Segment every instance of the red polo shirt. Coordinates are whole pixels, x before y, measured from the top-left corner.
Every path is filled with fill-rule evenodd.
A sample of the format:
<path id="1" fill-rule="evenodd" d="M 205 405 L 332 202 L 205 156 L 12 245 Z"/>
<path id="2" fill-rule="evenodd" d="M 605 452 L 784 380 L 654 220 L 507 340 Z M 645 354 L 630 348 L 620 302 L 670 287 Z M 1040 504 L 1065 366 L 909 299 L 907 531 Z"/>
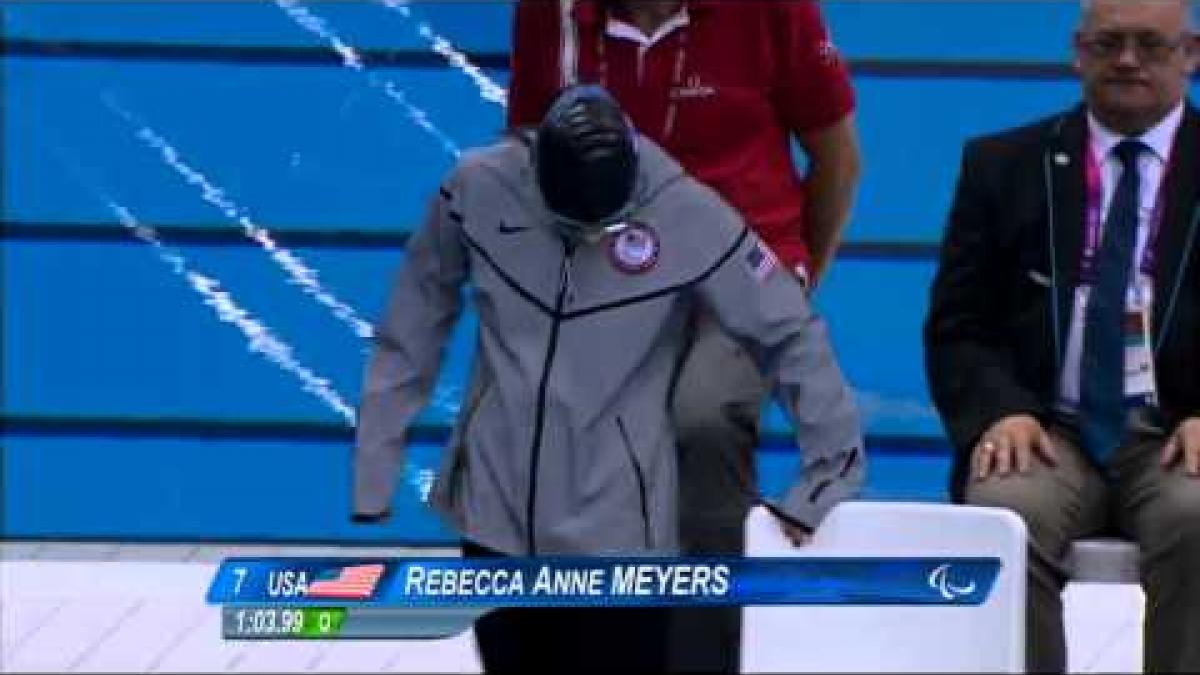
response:
<path id="1" fill-rule="evenodd" d="M 641 131 L 666 148 L 691 174 L 715 189 L 742 214 L 788 267 L 809 261 L 804 185 L 792 158 L 789 135 L 829 127 L 854 109 L 854 96 L 847 70 L 831 42 L 815 0 L 686 0 L 682 11 L 649 39 L 624 21 L 604 0 L 577 0 L 569 12 L 573 25 L 562 31 L 560 3 L 553 0 L 520 0 L 516 8 L 508 119 L 510 126 L 536 124 L 565 80 L 562 72 L 576 62 L 579 82 L 603 83 L 621 103 Z"/>

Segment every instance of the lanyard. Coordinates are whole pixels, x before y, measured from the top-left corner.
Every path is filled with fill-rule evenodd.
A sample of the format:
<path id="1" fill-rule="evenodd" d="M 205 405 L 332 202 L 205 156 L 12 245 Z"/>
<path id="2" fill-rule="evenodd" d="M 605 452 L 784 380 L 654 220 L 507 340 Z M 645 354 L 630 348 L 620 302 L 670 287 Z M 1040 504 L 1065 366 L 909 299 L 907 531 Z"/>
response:
<path id="1" fill-rule="evenodd" d="M 1103 193 L 1101 168 L 1092 150 L 1091 143 L 1086 143 L 1085 175 L 1086 189 L 1085 234 L 1080 270 L 1082 280 L 1089 285 L 1095 281 L 1095 263 L 1101 240 Z M 1153 277 L 1157 262 L 1157 242 L 1163 216 L 1164 193 L 1168 174 L 1171 168 L 1171 157 L 1168 156 L 1151 213 L 1149 225 L 1150 229 L 1139 268 L 1142 274 Z M 1140 194 L 1138 198 L 1140 212 Z"/>
<path id="2" fill-rule="evenodd" d="M 675 130 L 679 96 L 675 93 L 682 85 L 684 68 L 686 63 L 688 46 L 688 31 L 685 27 L 681 27 L 676 51 L 671 84 L 668 90 L 668 103 L 661 131 L 661 141 L 664 146 Z M 606 11 L 598 31 L 595 51 L 597 66 L 597 78 L 602 87 L 609 89 L 609 71 L 606 44 L 607 39 L 606 30 L 608 18 Z"/>

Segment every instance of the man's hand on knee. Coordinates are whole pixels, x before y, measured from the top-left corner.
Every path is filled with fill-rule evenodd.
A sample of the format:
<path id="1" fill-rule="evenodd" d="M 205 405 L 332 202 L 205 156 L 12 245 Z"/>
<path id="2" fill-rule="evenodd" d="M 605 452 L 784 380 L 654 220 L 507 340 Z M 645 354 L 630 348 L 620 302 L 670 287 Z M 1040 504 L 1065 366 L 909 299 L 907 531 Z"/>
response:
<path id="1" fill-rule="evenodd" d="M 982 481 L 994 473 L 1004 477 L 1014 470 L 1024 474 L 1031 470 L 1036 457 L 1046 464 L 1055 465 L 1057 458 L 1052 439 L 1035 417 L 1022 414 L 1001 418 L 982 434 L 972 453 L 971 461 L 972 473 L 976 481 Z"/>
<path id="2" fill-rule="evenodd" d="M 1174 432 L 1163 447 L 1161 459 L 1163 468 L 1169 468 L 1182 458 L 1185 473 L 1192 477 L 1200 477 L 1200 417 L 1186 418 Z"/>

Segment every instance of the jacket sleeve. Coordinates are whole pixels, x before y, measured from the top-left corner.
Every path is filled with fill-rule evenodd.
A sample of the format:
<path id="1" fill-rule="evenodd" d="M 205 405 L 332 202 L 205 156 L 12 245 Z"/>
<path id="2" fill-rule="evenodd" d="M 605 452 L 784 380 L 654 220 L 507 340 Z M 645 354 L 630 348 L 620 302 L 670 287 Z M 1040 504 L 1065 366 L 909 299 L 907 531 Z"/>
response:
<path id="1" fill-rule="evenodd" d="M 407 259 L 397 273 L 383 318 L 376 328 L 375 342 L 366 367 L 360 405 L 353 462 L 355 520 L 367 521 L 387 517 L 404 457 L 406 431 L 412 420 L 425 406 L 437 376 L 449 334 L 461 313 L 461 292 L 468 273 L 467 256 L 460 237 L 461 214 L 456 210 L 458 179 L 451 177 L 433 198 L 425 224 L 413 236 L 407 248 Z"/>
<path id="2" fill-rule="evenodd" d="M 965 148 L 956 189 L 941 248 L 939 263 L 931 289 L 930 307 L 924 328 L 925 367 L 931 393 L 954 447 L 960 452 L 967 452 L 990 425 L 1002 417 L 1018 413 L 1038 414 L 1042 408 L 1038 396 L 1017 381 L 1015 359 L 1008 336 L 1007 317 L 997 310 L 997 298 L 1004 297 L 1005 269 L 995 218 L 999 197 L 987 188 L 988 183 L 983 177 L 986 153 L 977 141 Z"/>
<path id="3" fill-rule="evenodd" d="M 765 375 L 776 377 L 776 396 L 794 424 L 797 445 L 802 451 L 800 470 L 782 503 L 774 508 L 810 530 L 815 528 L 834 505 L 857 494 L 865 477 L 866 456 L 858 407 L 836 361 L 824 321 L 813 312 L 798 281 L 780 265 L 758 237 L 747 229 L 719 265 L 697 286 L 703 302 L 710 306 L 721 325 L 755 354 Z"/>

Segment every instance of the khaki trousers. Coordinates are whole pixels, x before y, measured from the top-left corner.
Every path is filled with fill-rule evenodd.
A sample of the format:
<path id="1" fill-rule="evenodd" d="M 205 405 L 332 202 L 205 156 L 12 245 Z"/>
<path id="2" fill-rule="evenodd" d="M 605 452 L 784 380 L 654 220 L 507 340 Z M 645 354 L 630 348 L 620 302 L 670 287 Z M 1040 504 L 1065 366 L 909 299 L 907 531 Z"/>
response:
<path id="1" fill-rule="evenodd" d="M 1055 425 L 1049 429 L 1059 460 L 1052 468 L 1035 459 L 1031 473 L 990 476 L 981 482 L 970 479 L 965 493 L 968 504 L 1011 508 L 1023 517 L 1030 533 L 1027 620 L 1027 668 L 1029 672 L 1065 672 L 1066 658 L 1061 592 L 1067 580 L 1062 564 L 1069 543 L 1075 539 L 1112 533 L 1136 541 L 1142 549 L 1141 581 L 1147 597 L 1145 632 L 1145 672 L 1200 672 L 1200 479 L 1185 476 L 1179 463 L 1167 470 L 1161 467 L 1160 454 L 1167 435 L 1146 430 L 1135 433 L 1116 452 L 1107 471 L 1087 459 L 1080 449 L 1077 434 L 1069 427 Z"/>

